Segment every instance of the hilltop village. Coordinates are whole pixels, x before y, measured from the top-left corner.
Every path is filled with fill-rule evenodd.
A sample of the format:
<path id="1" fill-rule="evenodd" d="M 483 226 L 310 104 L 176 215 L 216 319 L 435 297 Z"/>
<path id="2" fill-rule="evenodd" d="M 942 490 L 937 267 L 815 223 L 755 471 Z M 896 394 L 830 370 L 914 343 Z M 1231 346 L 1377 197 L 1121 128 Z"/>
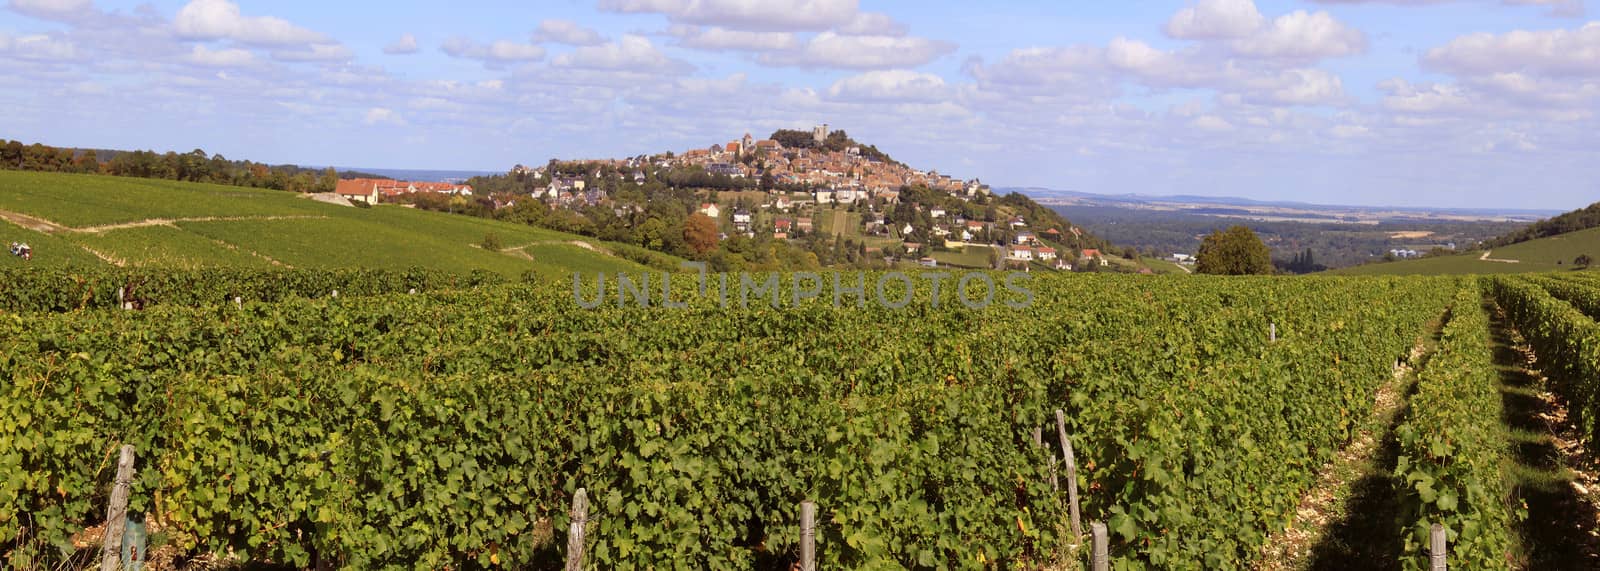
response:
<path id="1" fill-rule="evenodd" d="M 915 168 L 824 124 L 808 130 L 779 130 L 762 139 L 748 134 L 693 149 L 615 159 L 553 160 L 538 166 L 517 165 L 504 175 L 472 178 L 463 184 L 434 184 L 361 180 L 341 182 L 339 193 L 349 200 L 368 204 L 389 203 L 523 222 L 690 259 L 708 261 L 717 270 L 776 270 L 827 267 L 885 267 L 908 266 L 1073 271 L 1153 271 L 1135 252 L 1121 252 L 1019 193 L 998 197 L 983 181 Z M 1180 267 L 1165 263 L 1160 269 L 1179 272 Z"/>

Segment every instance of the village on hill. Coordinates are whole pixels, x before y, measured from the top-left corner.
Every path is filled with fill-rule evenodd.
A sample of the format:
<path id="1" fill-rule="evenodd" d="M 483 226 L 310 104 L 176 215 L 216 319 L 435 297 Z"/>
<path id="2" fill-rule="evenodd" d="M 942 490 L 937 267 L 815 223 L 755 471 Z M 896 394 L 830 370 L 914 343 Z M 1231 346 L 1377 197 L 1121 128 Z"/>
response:
<path id="1" fill-rule="evenodd" d="M 823 124 L 808 130 L 779 130 L 760 140 L 750 134 L 698 148 L 618 159 L 554 160 L 537 167 L 517 165 L 504 175 L 476 177 L 464 182 L 403 181 L 367 176 L 341 178 L 326 199 L 362 206 L 393 204 L 519 222 L 641 247 L 686 258 L 709 261 L 715 269 L 798 269 L 846 265 L 862 267 L 907 266 L 1041 270 L 1150 272 L 1152 265 L 1131 251 L 1119 251 L 1019 193 L 997 197 L 983 181 L 914 168 Z M 1181 271 L 1178 265 L 1165 264 L 1163 271 Z"/>
<path id="2" fill-rule="evenodd" d="M 649 202 L 663 200 L 667 193 L 647 191 L 654 185 L 693 193 L 689 209 L 714 221 L 719 237 L 793 242 L 821 236 L 846 241 L 865 258 L 930 266 L 1073 270 L 1076 264 L 1086 268 L 1109 268 L 1102 244 L 1047 209 L 1019 196 L 1008 201 L 1027 201 L 1027 208 L 1017 209 L 976 178 L 968 180 L 909 166 L 824 124 L 807 131 L 781 130 L 761 140 L 746 132 L 742 137 L 693 149 L 618 159 L 555 161 L 539 167 L 517 166 L 507 176 L 518 181 L 508 201 L 535 199 L 551 209 L 580 213 L 608 207 L 618 218 L 647 211 Z M 643 205 L 635 189 L 646 189 Z"/>

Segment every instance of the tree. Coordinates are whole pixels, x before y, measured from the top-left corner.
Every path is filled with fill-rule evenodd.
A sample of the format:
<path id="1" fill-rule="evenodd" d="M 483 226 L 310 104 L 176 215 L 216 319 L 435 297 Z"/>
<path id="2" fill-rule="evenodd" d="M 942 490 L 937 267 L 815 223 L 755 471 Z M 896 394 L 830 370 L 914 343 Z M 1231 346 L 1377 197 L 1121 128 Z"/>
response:
<path id="1" fill-rule="evenodd" d="M 1197 272 L 1204 274 L 1227 275 L 1262 275 L 1271 274 L 1273 270 L 1270 250 L 1249 227 L 1237 225 L 1224 230 L 1215 231 L 1204 238 L 1197 254 Z"/>
<path id="2" fill-rule="evenodd" d="M 1588 268 L 1593 262 L 1593 258 L 1587 254 L 1581 254 L 1574 259 L 1573 264 L 1580 268 Z"/>
<path id="3" fill-rule="evenodd" d="M 338 182 L 338 174 L 332 167 L 328 167 L 324 171 L 316 186 L 316 192 L 326 193 L 335 192 Z"/>
<path id="4" fill-rule="evenodd" d="M 94 174 L 99 172 L 100 168 L 100 164 L 97 152 L 93 149 L 89 149 L 78 159 L 77 172 Z"/>
<path id="5" fill-rule="evenodd" d="M 480 244 L 481 247 L 485 250 L 493 252 L 498 252 L 503 248 L 503 244 L 498 234 L 492 233 L 487 233 Z"/>
<path id="6" fill-rule="evenodd" d="M 697 255 L 702 256 L 716 248 L 718 240 L 716 221 L 701 213 L 697 213 L 686 218 L 683 230 L 683 237 L 689 248 Z"/>

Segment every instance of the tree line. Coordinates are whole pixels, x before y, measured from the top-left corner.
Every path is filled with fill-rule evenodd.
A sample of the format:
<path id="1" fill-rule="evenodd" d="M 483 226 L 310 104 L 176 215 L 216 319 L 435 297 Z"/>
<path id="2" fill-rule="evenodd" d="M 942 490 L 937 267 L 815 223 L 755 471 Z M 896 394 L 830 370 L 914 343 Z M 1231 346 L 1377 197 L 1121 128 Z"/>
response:
<path id="1" fill-rule="evenodd" d="M 781 144 L 784 148 L 805 149 L 818 149 L 834 152 L 842 152 L 851 147 L 857 147 L 862 157 L 893 165 L 902 165 L 887 154 L 878 149 L 875 145 L 866 145 L 855 141 L 843 130 L 835 130 L 830 132 L 823 142 L 818 143 L 811 132 L 797 130 L 781 129 L 774 132 L 769 138 Z"/>
<path id="2" fill-rule="evenodd" d="M 1497 248 L 1531 240 L 1578 231 L 1600 226 L 1600 203 L 1596 203 L 1580 209 L 1537 222 L 1517 231 L 1506 234 L 1485 243 L 1486 247 Z"/>
<path id="3" fill-rule="evenodd" d="M 173 152 L 159 153 L 147 150 L 126 151 L 99 149 L 58 148 L 38 143 L 26 144 L 19 141 L 7 140 L 0 144 L 0 169 L 45 172 L 92 174 L 218 184 L 299 192 L 334 192 L 339 178 L 388 178 L 370 174 L 348 171 L 341 173 L 330 167 L 319 170 L 290 165 L 270 165 L 249 161 L 230 160 L 219 154 L 208 154 L 199 148 L 184 154 Z"/>

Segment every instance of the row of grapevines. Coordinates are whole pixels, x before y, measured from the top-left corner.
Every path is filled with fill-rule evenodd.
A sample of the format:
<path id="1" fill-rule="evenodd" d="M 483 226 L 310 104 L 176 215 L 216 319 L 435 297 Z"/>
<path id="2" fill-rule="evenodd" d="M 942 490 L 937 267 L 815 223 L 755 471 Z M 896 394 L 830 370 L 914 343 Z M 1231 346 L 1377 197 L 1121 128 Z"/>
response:
<path id="1" fill-rule="evenodd" d="M 1402 517 L 1405 551 L 1399 563 L 1406 569 L 1429 569 L 1430 525 L 1442 524 L 1447 532 L 1451 568 L 1503 568 L 1508 564 L 1512 543 L 1512 525 L 1525 515 L 1511 506 L 1511 487 L 1506 472 L 1509 441 L 1500 417 L 1501 399 L 1497 389 L 1490 340 L 1488 318 L 1482 307 L 1482 295 L 1476 284 L 1469 284 L 1455 296 L 1449 322 L 1444 326 L 1439 346 L 1419 373 L 1416 391 L 1410 400 L 1409 416 L 1396 430 L 1400 445 L 1400 456 L 1394 473 Z"/>
<path id="2" fill-rule="evenodd" d="M 1569 303 L 1576 309 L 1593 318 L 1600 315 L 1600 281 L 1567 277 L 1559 278 L 1554 278 L 1546 276 L 1532 276 L 1527 279 L 1543 288 L 1553 296 Z"/>
<path id="3" fill-rule="evenodd" d="M 1180 370 L 1173 383 L 1142 387 L 1130 400 L 1139 408 L 1106 410 L 1102 405 L 1118 399 L 1093 396 L 1084 399 L 1079 415 L 1109 417 L 1082 428 L 1090 442 L 1090 484 L 1103 486 L 1091 500 L 1089 512 L 1107 520 L 1120 543 L 1120 564 L 1192 569 L 1236 567 L 1253 558 L 1268 534 L 1282 528 L 1320 469 L 1353 434 L 1357 421 L 1371 412 L 1373 391 L 1388 378 L 1391 366 L 1416 340 L 1423 324 L 1442 310 L 1436 282 L 1422 281 L 1399 285 L 1393 282 L 1314 282 L 1292 294 L 1300 308 L 1274 315 L 1283 338 L 1275 345 L 1257 344 L 1254 352 L 1239 351 L 1245 345 L 1214 345 L 1210 334 L 1197 340 L 1204 351 L 1216 351 L 1220 357 L 1186 375 Z M 1117 422 L 1126 423 L 1131 430 L 1118 430 Z M 1403 304 L 1383 300 L 1412 300 Z"/>
<path id="4" fill-rule="evenodd" d="M 907 309 L 801 307 L 728 309 L 705 297 L 680 310 L 608 307 L 577 311 L 566 288 L 526 286 L 414 296 L 288 301 L 281 304 L 23 318 L 0 323 L 7 355 L 0 372 L 17 380 L 5 405 L 31 422 L 0 427 L 0 437 L 24 444 L 0 459 L 0 532 L 12 537 L 24 525 L 45 543 L 58 543 L 103 501 L 103 455 L 119 441 L 134 441 L 158 467 L 139 481 L 136 506 L 170 520 L 198 549 L 244 553 L 252 559 L 300 562 L 318 553 L 361 567 L 405 566 L 407 562 L 543 566 L 563 541 L 568 494 L 582 485 L 597 499 L 593 553 L 602 567 L 738 567 L 795 553 L 798 502 L 814 498 L 824 509 L 820 551 L 832 566 L 1039 564 L 1060 551 L 1061 494 L 1048 489 L 1045 451 L 1032 447 L 1030 434 L 1057 408 L 1068 409 L 1089 516 L 1114 519 L 1120 557 L 1170 567 L 1231 566 L 1248 559 L 1370 407 L 1371 390 L 1442 304 L 1439 279 L 1169 280 L 1077 276 L 1036 281 L 1032 307 L 967 310 L 945 290 L 938 309 L 925 291 Z M 1266 323 L 1278 323 L 1281 342 L 1267 344 Z"/>
<path id="5" fill-rule="evenodd" d="M 1518 277 L 1497 277 L 1487 282 L 1490 292 L 1507 313 L 1511 321 L 1529 342 L 1539 358 L 1542 371 L 1552 382 L 1553 390 L 1566 399 L 1570 417 L 1591 443 L 1600 435 L 1600 325 L 1570 303 L 1554 296 L 1539 281 Z M 1581 304 L 1583 299 L 1572 297 Z"/>
<path id="6" fill-rule="evenodd" d="M 338 291 L 345 295 L 370 295 L 494 284 L 506 281 L 497 274 L 481 271 L 466 275 L 419 268 L 403 271 L 368 269 L 259 270 L 219 268 L 200 270 L 136 269 L 62 269 L 28 268 L 0 270 L 0 312 L 60 312 L 84 309 L 117 308 L 126 301 L 141 307 L 165 304 L 188 305 L 220 304 L 238 297 L 254 302 L 273 302 L 289 297 L 324 297 Z"/>

